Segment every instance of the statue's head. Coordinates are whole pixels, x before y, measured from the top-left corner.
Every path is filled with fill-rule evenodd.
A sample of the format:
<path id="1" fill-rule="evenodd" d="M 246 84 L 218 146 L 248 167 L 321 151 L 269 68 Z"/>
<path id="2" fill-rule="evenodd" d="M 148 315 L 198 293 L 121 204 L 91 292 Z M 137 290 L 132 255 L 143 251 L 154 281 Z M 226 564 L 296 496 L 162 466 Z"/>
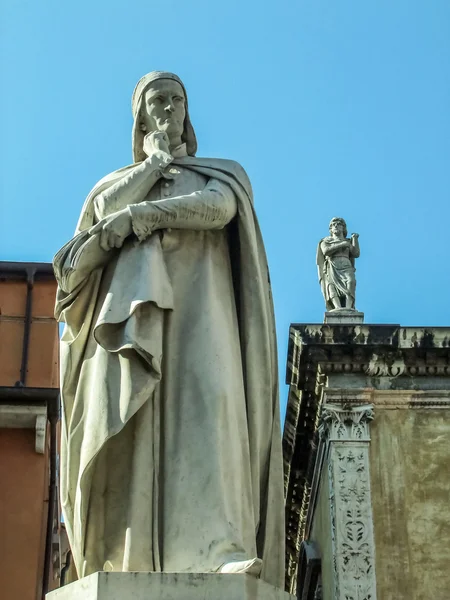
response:
<path id="1" fill-rule="evenodd" d="M 329 228 L 330 233 L 338 236 L 343 235 L 343 237 L 347 237 L 347 227 L 346 223 L 344 219 L 339 217 L 335 217 L 330 221 Z"/>
<path id="2" fill-rule="evenodd" d="M 132 99 L 132 109 L 134 120 L 132 141 L 133 145 L 133 155 L 135 162 L 143 161 L 146 157 L 143 147 L 144 137 L 153 130 L 166 131 L 172 146 L 182 143 L 186 143 L 187 155 L 195 156 L 197 148 L 196 136 L 189 118 L 186 90 L 181 80 L 174 73 L 154 71 L 141 78 L 134 91 Z"/>

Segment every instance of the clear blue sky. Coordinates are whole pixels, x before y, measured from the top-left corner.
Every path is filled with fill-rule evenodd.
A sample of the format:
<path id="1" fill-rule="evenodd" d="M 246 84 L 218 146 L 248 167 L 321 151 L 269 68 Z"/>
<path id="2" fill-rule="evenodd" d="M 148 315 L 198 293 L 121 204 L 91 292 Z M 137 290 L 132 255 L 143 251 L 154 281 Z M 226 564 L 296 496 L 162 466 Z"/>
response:
<path id="1" fill-rule="evenodd" d="M 324 307 L 316 276 L 315 249 L 332 216 L 344 216 L 351 232 L 359 232 L 362 251 L 358 266 L 357 308 L 366 312 L 366 322 L 411 325 L 449 325 L 450 127 L 450 4 L 449 0 L 280 0 L 264 4 L 255 0 L 178 0 L 127 2 L 123 0 L 57 1 L 16 0 L 3 3 L 0 9 L 1 90 L 1 171 L 0 260 L 50 261 L 57 249 L 71 237 L 85 196 L 100 177 L 131 162 L 131 93 L 138 78 L 152 69 L 174 70 L 187 85 L 192 120 L 199 140 L 199 155 L 237 159 L 250 174 L 272 273 L 279 343 L 280 374 L 284 378 L 289 322 L 322 322 Z M 288 390 L 282 385 L 282 405 Z"/>

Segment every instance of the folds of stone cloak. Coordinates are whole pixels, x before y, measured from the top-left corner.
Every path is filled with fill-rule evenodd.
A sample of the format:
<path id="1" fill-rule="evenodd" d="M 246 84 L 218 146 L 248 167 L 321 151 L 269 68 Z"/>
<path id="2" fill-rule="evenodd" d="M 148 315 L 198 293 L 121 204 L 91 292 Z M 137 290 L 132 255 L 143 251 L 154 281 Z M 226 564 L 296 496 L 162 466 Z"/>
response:
<path id="1" fill-rule="evenodd" d="M 348 283 L 349 283 L 351 274 L 354 272 L 354 268 L 350 265 L 343 268 L 337 268 L 332 259 L 327 260 L 327 277 L 329 281 L 327 283 L 327 294 L 330 299 L 333 296 L 330 293 L 330 285 L 334 286 L 338 294 L 344 296 L 349 293 L 349 288 Z"/>
<path id="2" fill-rule="evenodd" d="M 173 309 L 173 291 L 164 261 L 159 234 L 155 233 L 142 243 L 131 241 L 125 243 L 113 267 L 105 269 L 103 289 L 105 289 L 104 299 L 94 327 L 94 337 L 98 344 L 110 352 L 122 352 L 127 349 L 134 350 L 159 377 L 161 374 L 160 365 L 162 349 L 162 309 Z"/>
<path id="3" fill-rule="evenodd" d="M 80 338 L 68 353 L 72 364 L 75 350 L 82 363 L 81 369 L 70 368 L 70 382 L 66 371 L 65 385 L 73 392 L 65 395 L 72 409 L 67 430 L 67 448 L 72 482 L 67 481 L 66 489 L 77 490 L 74 498 L 69 499 L 68 492 L 64 494 L 67 501 L 76 507 L 72 510 L 68 507 L 67 513 L 74 514 L 74 537 L 79 539 L 80 545 L 71 539 L 72 546 L 82 546 L 81 541 L 84 537 L 86 507 L 90 485 L 90 466 L 107 439 L 117 434 L 151 395 L 160 378 L 161 369 L 163 310 L 172 306 L 172 291 L 163 260 L 159 237 L 155 235 L 139 246 L 128 242 L 119 255 L 117 261 L 113 260 L 104 270 L 95 314 L 91 320 L 91 332 L 93 322 L 96 340 L 90 334 L 84 344 Z M 86 296 L 97 287 L 89 278 L 87 287 L 79 290 L 78 295 Z M 69 302 L 65 302 L 64 311 L 74 307 L 74 297 Z M 106 395 L 103 388 L 106 381 L 109 387 Z M 87 323 L 83 323 L 85 337 Z M 142 360 L 135 361 L 136 353 Z M 141 328 L 145 322 L 145 333 Z M 77 372 L 76 382 L 72 379 Z"/>

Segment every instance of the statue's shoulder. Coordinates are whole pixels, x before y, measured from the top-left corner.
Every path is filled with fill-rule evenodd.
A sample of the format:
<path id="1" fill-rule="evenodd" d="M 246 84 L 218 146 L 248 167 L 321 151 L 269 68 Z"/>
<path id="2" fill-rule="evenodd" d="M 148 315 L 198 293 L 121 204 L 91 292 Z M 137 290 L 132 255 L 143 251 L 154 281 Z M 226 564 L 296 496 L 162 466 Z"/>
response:
<path id="1" fill-rule="evenodd" d="M 217 163 L 218 166 L 224 169 L 232 171 L 245 172 L 245 171 L 241 165 L 236 161 L 230 159 L 218 158 L 212 158 L 211 160 Z"/>
<path id="2" fill-rule="evenodd" d="M 237 180 L 248 192 L 251 196 L 251 186 L 249 178 L 244 168 L 236 161 L 228 159 L 218 158 L 212 158 L 196 157 L 191 159 L 200 167 L 204 167 L 216 170 L 220 172 L 225 173 Z"/>
<path id="3" fill-rule="evenodd" d="M 228 172 L 232 174 L 239 175 L 245 175 L 247 178 L 247 175 L 243 167 L 236 161 L 230 159 L 218 158 L 196 157 L 191 158 L 200 165 L 209 167 Z"/>

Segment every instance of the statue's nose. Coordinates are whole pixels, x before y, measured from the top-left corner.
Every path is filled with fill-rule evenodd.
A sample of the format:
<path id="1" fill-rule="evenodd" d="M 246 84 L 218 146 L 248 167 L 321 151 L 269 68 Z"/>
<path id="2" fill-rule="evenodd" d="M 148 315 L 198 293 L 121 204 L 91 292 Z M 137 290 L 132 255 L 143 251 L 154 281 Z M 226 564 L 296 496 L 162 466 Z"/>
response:
<path id="1" fill-rule="evenodd" d="M 170 101 L 169 104 L 165 107 L 165 111 L 171 112 L 171 114 L 174 110 L 174 107 L 172 103 Z"/>

